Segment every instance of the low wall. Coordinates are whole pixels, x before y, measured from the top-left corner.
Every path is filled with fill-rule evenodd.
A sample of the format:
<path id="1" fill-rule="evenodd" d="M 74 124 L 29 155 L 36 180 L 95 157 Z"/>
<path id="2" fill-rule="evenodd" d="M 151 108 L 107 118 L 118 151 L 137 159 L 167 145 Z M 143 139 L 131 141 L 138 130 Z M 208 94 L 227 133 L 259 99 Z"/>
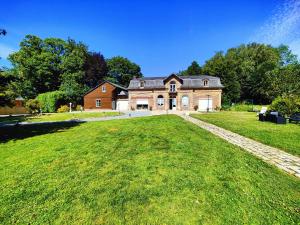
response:
<path id="1" fill-rule="evenodd" d="M 20 108 L 20 106 L 16 106 L 12 107 L 4 106 L 6 107 L 0 107 L 0 115 L 18 114 L 27 114 L 28 112 L 26 108 L 21 106 Z"/>

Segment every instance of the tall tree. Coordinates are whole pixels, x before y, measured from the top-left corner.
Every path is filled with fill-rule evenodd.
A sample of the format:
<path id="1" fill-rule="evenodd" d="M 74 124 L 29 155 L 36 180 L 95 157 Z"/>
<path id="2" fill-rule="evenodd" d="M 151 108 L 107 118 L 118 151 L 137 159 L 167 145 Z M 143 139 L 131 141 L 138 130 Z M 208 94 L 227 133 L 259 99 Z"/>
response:
<path id="1" fill-rule="evenodd" d="M 65 48 L 65 52 L 62 57 L 62 61 L 60 67 L 62 72 L 61 76 L 62 80 L 60 87 L 60 90 L 65 92 L 68 101 L 80 102 L 83 93 L 87 91 L 88 89 L 84 82 L 85 74 L 84 66 L 86 61 L 87 53 L 87 47 L 82 42 L 77 43 L 72 39 L 68 39 Z"/>
<path id="2" fill-rule="evenodd" d="M 221 81 L 224 86 L 223 92 L 224 92 L 222 101 L 225 103 L 235 102 L 239 100 L 240 98 L 240 94 L 241 88 L 236 74 L 229 66 L 229 64 L 224 55 L 223 52 L 217 52 L 212 58 L 207 61 L 206 62 L 204 67 L 203 68 L 203 72 L 206 74 L 220 77 Z"/>
<path id="3" fill-rule="evenodd" d="M 101 53 L 93 52 L 89 52 L 86 58 L 85 65 L 84 63 L 85 76 L 84 80 L 86 85 L 91 88 L 95 86 L 102 80 L 107 76 L 108 70 L 106 62 L 102 54 Z"/>
<path id="4" fill-rule="evenodd" d="M 118 56 L 107 60 L 108 72 L 108 77 L 110 78 L 109 80 L 116 82 L 122 85 L 127 87 L 129 84 L 130 80 L 134 77 L 142 77 L 140 66 L 132 62 L 126 58 L 119 56 Z"/>
<path id="5" fill-rule="evenodd" d="M 280 66 L 284 66 L 290 64 L 295 64 L 299 63 L 297 57 L 298 56 L 292 53 L 292 52 L 287 45 L 280 45 L 280 46 L 276 48 L 280 56 Z"/>
<path id="6" fill-rule="evenodd" d="M 280 55 L 278 50 L 268 45 L 253 43 L 246 45 L 242 45 L 236 48 L 229 49 L 223 56 L 224 63 L 223 68 L 214 61 L 215 56 L 204 65 L 204 71 L 210 71 L 214 68 L 218 68 L 219 72 L 223 73 L 222 78 L 223 76 L 222 82 L 225 84 L 229 84 L 238 83 L 240 87 L 239 94 L 241 99 L 252 99 L 258 103 L 268 103 L 272 100 L 271 96 L 267 94 L 269 89 L 271 88 L 271 80 L 269 79 L 269 72 L 279 67 L 280 63 Z M 237 91 L 237 89 L 225 88 L 224 91 L 226 96 L 235 96 L 234 98 L 230 97 L 232 101 L 238 97 L 238 95 L 232 93 Z M 223 69 L 223 72 L 219 71 Z"/>
<path id="7" fill-rule="evenodd" d="M 61 61 L 64 53 L 65 43 L 62 39 L 50 38 L 43 40 L 36 36 L 32 35 L 27 35 L 24 39 L 20 44 L 20 50 L 10 55 L 9 58 L 14 68 L 15 73 L 17 79 L 15 85 L 20 92 L 20 95 L 26 98 L 34 98 L 40 93 L 56 90 L 59 86 L 61 78 L 60 77 L 61 73 L 60 66 Z"/>
<path id="8" fill-rule="evenodd" d="M 16 94 L 11 90 L 9 86 L 11 81 L 13 80 L 13 78 L 7 71 L 3 71 L 0 67 L 0 106 L 4 106 L 8 105 L 8 106 L 12 105 L 12 102 L 16 96 Z"/>
<path id="9" fill-rule="evenodd" d="M 194 75 L 200 75 L 202 73 L 202 69 L 200 65 L 195 61 L 193 61 L 189 67 L 185 70 L 181 72 L 181 75 L 185 76 Z"/>
<path id="10" fill-rule="evenodd" d="M 202 72 L 202 70 L 199 64 L 195 61 L 193 61 L 189 67 L 187 69 L 187 73 L 190 75 L 200 75 Z"/>

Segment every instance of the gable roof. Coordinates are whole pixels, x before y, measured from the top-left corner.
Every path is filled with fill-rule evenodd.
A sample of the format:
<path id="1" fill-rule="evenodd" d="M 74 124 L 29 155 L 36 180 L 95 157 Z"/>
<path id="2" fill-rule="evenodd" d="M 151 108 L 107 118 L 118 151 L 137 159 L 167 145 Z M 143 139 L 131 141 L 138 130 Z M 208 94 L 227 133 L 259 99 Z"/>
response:
<path id="1" fill-rule="evenodd" d="M 169 75 L 171 76 L 163 77 L 150 77 L 136 78 L 131 80 L 127 90 L 140 89 L 140 82 L 144 80 L 144 88 L 142 89 L 165 89 L 165 82 L 174 77 L 180 80 L 182 84 L 180 88 L 184 89 L 201 88 L 216 88 L 220 89 L 224 87 L 221 83 L 220 78 L 215 76 L 205 75 L 182 76 L 178 76 L 174 74 Z M 204 86 L 204 80 L 208 80 L 208 87 Z"/>
<path id="2" fill-rule="evenodd" d="M 127 88 L 126 88 L 122 86 L 106 80 L 103 81 L 93 88 L 91 89 L 82 96 L 84 96 L 98 88 L 100 86 L 104 84 L 104 83 L 108 83 L 122 90 L 127 91 Z"/>
<path id="3" fill-rule="evenodd" d="M 175 74 L 171 74 L 171 75 L 167 77 L 163 80 L 164 82 L 164 84 L 171 79 L 174 78 L 180 82 L 181 84 L 183 80 L 178 76 Z"/>

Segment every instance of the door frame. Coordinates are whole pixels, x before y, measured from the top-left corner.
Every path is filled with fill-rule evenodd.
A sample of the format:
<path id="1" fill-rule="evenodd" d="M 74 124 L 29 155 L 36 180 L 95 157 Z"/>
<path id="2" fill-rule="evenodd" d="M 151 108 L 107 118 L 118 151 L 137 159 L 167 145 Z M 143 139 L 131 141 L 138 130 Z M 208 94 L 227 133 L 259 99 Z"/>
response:
<path id="1" fill-rule="evenodd" d="M 173 98 L 169 98 L 169 109 L 172 110 L 176 110 L 177 108 L 177 98 L 175 97 Z"/>

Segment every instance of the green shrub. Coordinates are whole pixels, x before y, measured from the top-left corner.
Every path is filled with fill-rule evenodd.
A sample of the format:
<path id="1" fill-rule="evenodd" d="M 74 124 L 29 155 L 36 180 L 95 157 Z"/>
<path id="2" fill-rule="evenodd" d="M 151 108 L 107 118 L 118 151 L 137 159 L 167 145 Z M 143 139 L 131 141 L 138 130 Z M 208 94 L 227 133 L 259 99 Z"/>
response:
<path id="1" fill-rule="evenodd" d="M 59 107 L 57 111 L 59 113 L 69 112 L 70 109 L 69 106 L 65 105 L 63 105 Z"/>
<path id="2" fill-rule="evenodd" d="M 76 107 L 76 111 L 82 111 L 82 109 L 83 109 L 81 105 L 77 105 Z"/>
<path id="3" fill-rule="evenodd" d="M 269 109 L 274 111 L 278 111 L 284 115 L 289 116 L 293 114 L 293 113 L 300 112 L 300 98 L 299 96 L 291 95 L 290 96 L 278 97 L 274 100 L 273 101 Z"/>
<path id="4" fill-rule="evenodd" d="M 51 113 L 55 112 L 59 105 L 63 104 L 64 102 L 64 92 L 60 91 L 54 91 L 52 92 L 48 92 L 40 94 L 37 97 L 37 99 L 40 103 L 42 111 L 45 112 Z"/>
<path id="5" fill-rule="evenodd" d="M 40 110 L 40 104 L 38 100 L 36 99 L 31 99 L 27 100 L 25 105 L 26 109 L 30 112 L 28 113 L 34 114 L 38 113 Z"/>
<path id="6" fill-rule="evenodd" d="M 235 103 L 237 104 L 230 105 L 226 104 L 222 104 L 222 108 L 221 109 L 225 111 L 237 111 L 244 112 L 242 111 L 246 112 L 259 111 L 261 109 L 261 105 L 255 105 L 244 103 Z"/>

